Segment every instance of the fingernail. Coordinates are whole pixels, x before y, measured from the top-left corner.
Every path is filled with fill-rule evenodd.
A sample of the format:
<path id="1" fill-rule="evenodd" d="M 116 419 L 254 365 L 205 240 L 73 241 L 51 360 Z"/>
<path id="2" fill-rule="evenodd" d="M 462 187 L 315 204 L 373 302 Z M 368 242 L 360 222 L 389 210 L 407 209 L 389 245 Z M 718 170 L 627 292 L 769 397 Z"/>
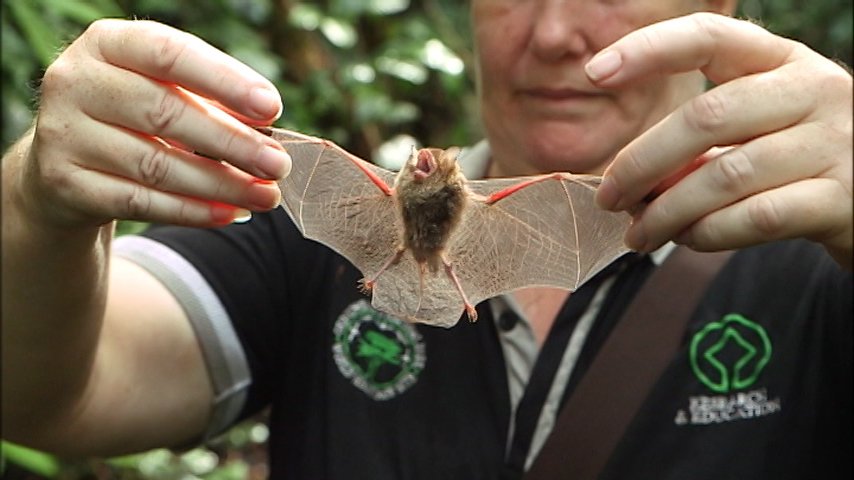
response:
<path id="1" fill-rule="evenodd" d="M 237 221 L 240 219 L 248 217 L 251 218 L 251 213 L 247 210 L 223 204 L 215 204 L 217 203 L 211 205 L 211 217 L 214 224 L 223 226 Z"/>
<path id="2" fill-rule="evenodd" d="M 232 223 L 245 223 L 251 220 L 252 216 L 252 212 L 244 209 L 236 209 L 233 214 Z"/>
<path id="3" fill-rule="evenodd" d="M 250 90 L 249 101 L 249 106 L 254 113 L 256 118 L 264 120 L 272 118 L 278 118 L 281 113 L 282 105 L 280 97 L 278 93 L 267 88 L 261 87 L 257 87 Z"/>
<path id="4" fill-rule="evenodd" d="M 590 79 L 595 82 L 602 80 L 613 75 L 622 66 L 622 57 L 620 53 L 616 51 L 611 50 L 597 54 L 594 58 L 589 61 L 585 67 L 585 71 Z"/>
<path id="5" fill-rule="evenodd" d="M 625 238 L 625 242 L 626 246 L 633 250 L 644 253 L 647 242 L 647 238 L 642 223 L 638 221 L 639 222 L 634 222 L 627 232 Z"/>
<path id="6" fill-rule="evenodd" d="M 617 186 L 612 176 L 608 175 L 604 177 L 602 182 L 598 188 L 595 197 L 595 199 L 600 208 L 607 210 L 613 210 L 618 203 L 621 197 Z"/>
<path id="7" fill-rule="evenodd" d="M 280 179 L 285 177 L 290 172 L 291 164 L 291 158 L 285 151 L 271 146 L 265 146 L 262 150 L 256 161 L 256 167 L 264 176 L 270 179 Z"/>

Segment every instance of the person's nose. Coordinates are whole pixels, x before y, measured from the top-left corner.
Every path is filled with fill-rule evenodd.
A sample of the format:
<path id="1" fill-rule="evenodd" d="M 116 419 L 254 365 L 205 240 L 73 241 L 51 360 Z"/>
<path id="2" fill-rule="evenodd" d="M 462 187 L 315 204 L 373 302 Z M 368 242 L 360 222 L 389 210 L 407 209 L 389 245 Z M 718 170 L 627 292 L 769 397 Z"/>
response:
<path id="1" fill-rule="evenodd" d="M 530 40 L 530 47 L 533 54 L 545 61 L 555 61 L 571 56 L 581 56 L 587 49 L 587 41 L 584 35 L 584 14 L 579 2 L 572 0 L 544 0 L 539 3 L 540 7 L 535 15 Z"/>

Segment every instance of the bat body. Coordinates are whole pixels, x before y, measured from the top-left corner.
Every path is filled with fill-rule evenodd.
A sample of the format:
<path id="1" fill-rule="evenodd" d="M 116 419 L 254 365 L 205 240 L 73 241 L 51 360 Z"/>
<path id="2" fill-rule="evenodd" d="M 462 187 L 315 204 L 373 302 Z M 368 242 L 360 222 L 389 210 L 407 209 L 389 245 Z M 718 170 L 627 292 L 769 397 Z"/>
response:
<path id="1" fill-rule="evenodd" d="M 457 162 L 459 148 L 414 150 L 398 174 L 359 159 L 329 141 L 281 129 L 272 129 L 272 136 L 284 146 L 294 161 L 290 175 L 280 182 L 283 207 L 305 237 L 319 241 L 343 255 L 363 273 L 362 289 L 372 292 L 373 307 L 407 320 L 448 327 L 455 325 L 464 311 L 475 321 L 474 305 L 487 298 L 527 286 L 555 286 L 573 290 L 626 251 L 621 239 L 631 220 L 627 214 L 606 212 L 595 207 L 593 196 L 600 177 L 559 173 L 538 176 L 469 181 L 463 175 Z"/>
<path id="2" fill-rule="evenodd" d="M 444 151 L 437 149 L 426 149 L 413 154 L 415 162 L 409 161 L 396 177 L 394 189 L 403 224 L 404 247 L 410 249 L 418 263 L 427 263 L 433 272 L 437 271 L 439 262 L 438 255 L 445 246 L 452 230 L 458 223 L 466 203 L 465 178 L 460 172 L 456 159 L 458 149 Z"/>

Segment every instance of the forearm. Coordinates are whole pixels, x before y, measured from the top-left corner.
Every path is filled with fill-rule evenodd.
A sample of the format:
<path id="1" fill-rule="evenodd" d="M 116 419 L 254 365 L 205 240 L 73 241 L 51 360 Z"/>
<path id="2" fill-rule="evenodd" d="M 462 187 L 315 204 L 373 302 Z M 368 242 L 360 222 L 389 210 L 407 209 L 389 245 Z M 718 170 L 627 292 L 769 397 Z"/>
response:
<path id="1" fill-rule="evenodd" d="M 65 229 L 49 225 L 30 204 L 21 182 L 31 139 L 30 133 L 10 150 L 2 160 L 3 204 L 2 235 L 2 391 L 3 437 L 15 440 L 25 431 L 38 435 L 40 425 L 48 426 L 70 414 L 84 394 L 91 373 L 105 306 L 108 250 L 113 225 Z"/>

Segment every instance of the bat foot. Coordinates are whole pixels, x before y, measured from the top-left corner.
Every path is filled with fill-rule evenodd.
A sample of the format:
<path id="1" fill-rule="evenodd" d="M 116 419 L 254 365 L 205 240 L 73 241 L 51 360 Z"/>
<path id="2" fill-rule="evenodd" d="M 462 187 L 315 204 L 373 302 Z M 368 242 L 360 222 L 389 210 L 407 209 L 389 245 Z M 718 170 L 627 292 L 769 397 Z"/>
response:
<path id="1" fill-rule="evenodd" d="M 375 281 L 363 278 L 359 282 L 359 288 L 362 293 L 368 296 L 372 291 L 375 285 Z"/>
<path id="2" fill-rule="evenodd" d="M 465 308 L 465 312 L 471 324 L 477 321 L 478 317 L 478 315 L 475 308 L 471 305 L 466 303 Z"/>

